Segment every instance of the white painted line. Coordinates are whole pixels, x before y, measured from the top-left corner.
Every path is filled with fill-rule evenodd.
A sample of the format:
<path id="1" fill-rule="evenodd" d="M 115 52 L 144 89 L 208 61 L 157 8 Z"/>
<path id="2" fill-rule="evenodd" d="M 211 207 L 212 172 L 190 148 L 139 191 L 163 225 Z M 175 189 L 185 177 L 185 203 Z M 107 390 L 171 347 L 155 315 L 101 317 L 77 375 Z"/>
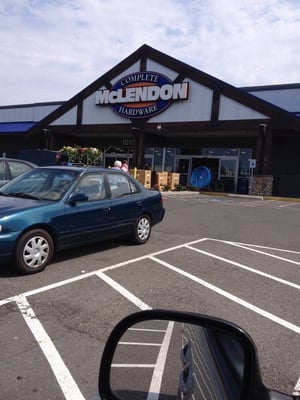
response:
<path id="1" fill-rule="evenodd" d="M 179 245 L 123 262 L 107 267 L 58 282 L 14 296 L 0 300 L 0 306 L 12 302 L 16 302 L 22 313 L 24 319 L 34 335 L 46 357 L 60 385 L 63 384 L 62 388 L 65 392 L 66 399 L 74 399 L 79 400 L 84 399 L 70 373 L 47 334 L 28 303 L 26 297 L 41 293 L 53 289 L 93 276 L 97 275 L 109 284 L 114 283 L 114 288 L 140 308 L 143 309 L 150 309 L 150 307 L 124 288 L 106 276 L 103 272 L 115 269 L 147 259 L 151 259 L 163 265 L 167 264 L 156 258 L 155 256 L 208 240 L 214 240 L 235 245 L 268 248 L 263 246 L 230 242 L 207 238 L 202 238 L 191 242 Z M 299 333 L 299 327 L 289 323 L 245 301 L 206 282 L 171 265 L 165 266 L 185 276 L 243 306 L 287 328 Z M 300 387 L 300 378 L 294 389 L 299 391 Z M 300 253 L 282 249 L 276 250 L 299 254 Z M 290 260 L 278 257 L 286 262 L 293 262 Z M 261 253 L 273 257 L 273 254 Z M 148 364 L 151 369 L 156 366 Z M 248 251 L 253 249 L 245 247 Z M 145 364 L 139 366 L 145 368 Z M 98 395 L 95 395 L 95 399 L 98 399 Z M 123 368 L 127 364 L 122 364 Z M 131 363 L 127 366 L 133 366 Z"/>
<path id="2" fill-rule="evenodd" d="M 296 206 L 300 204 L 297 202 L 291 202 L 293 203 L 282 204 L 284 205 L 279 205 L 278 208 L 282 208 L 287 207 Z"/>
<path id="3" fill-rule="evenodd" d="M 277 256 L 273 254 L 265 252 L 249 247 L 247 247 L 247 245 L 236 244 L 238 243 L 227 241 L 222 241 L 225 243 L 231 244 L 231 245 L 251 251 L 268 256 L 279 260 L 297 265 L 300 265 L 300 262 L 299 262 L 289 259 L 283 257 Z"/>
<path id="4" fill-rule="evenodd" d="M 143 256 L 132 259 L 112 265 L 112 266 L 105 267 L 98 270 L 83 274 L 61 281 L 39 288 L 28 291 L 21 294 L 4 299 L 0 301 L 0 306 L 11 302 L 15 302 L 16 297 L 20 296 L 29 297 L 50 290 L 72 283 L 76 282 L 89 277 L 94 276 L 99 272 L 104 272 L 115 269 L 119 268 L 126 265 L 142 261 L 148 258 L 149 254 Z M 204 241 L 210 240 L 206 238 L 201 238 L 203 239 L 198 239 L 194 241 L 179 245 L 152 253 L 149 255 L 158 255 L 184 247 L 186 245 L 190 245 Z"/>
<path id="5" fill-rule="evenodd" d="M 27 325 L 38 343 L 48 362 L 64 395 L 66 400 L 85 400 L 76 383 L 71 375 L 69 370 L 62 359 L 53 343 L 35 314 L 33 310 L 25 297 L 21 296 L 17 296 L 16 302 Z"/>
<path id="6" fill-rule="evenodd" d="M 247 302 L 240 298 L 201 279 L 168 263 L 153 256 L 149 257 L 149 258 L 172 270 L 183 276 L 184 276 L 203 286 L 236 303 L 264 317 L 297 333 L 300 333 L 300 327 L 278 317 L 248 302 Z"/>
<path id="7" fill-rule="evenodd" d="M 212 241 L 216 241 L 226 243 L 238 245 L 240 245 L 252 248 L 260 248 L 265 249 L 282 252 L 286 252 L 287 253 L 300 255 L 300 251 L 289 250 L 280 248 L 276 248 L 254 244 L 244 243 L 236 242 L 232 242 L 216 239 L 206 239 Z"/>
<path id="8" fill-rule="evenodd" d="M 152 308 L 149 306 L 140 299 L 126 289 L 115 281 L 103 273 L 99 271 L 95 274 L 108 284 L 114 289 L 126 298 L 135 305 L 142 310 L 149 310 Z"/>
<path id="9" fill-rule="evenodd" d="M 148 393 L 147 400 L 158 400 L 162 379 L 163 374 L 168 350 L 174 324 L 174 322 L 169 322 L 164 339 L 155 364 L 150 386 Z M 122 295 L 138 307 L 144 310 L 151 309 L 148 305 L 134 295 L 115 281 L 103 273 L 98 271 L 96 275 L 107 283 Z M 138 366 L 136 364 L 131 366 L 135 368 Z M 141 365 L 139 366 L 145 368 L 145 366 Z M 125 366 L 129 367 L 130 363 Z M 124 363 L 120 365 L 124 367 Z"/>
<path id="10" fill-rule="evenodd" d="M 285 252 L 287 253 L 300 255 L 300 251 L 291 250 L 279 248 L 269 247 L 271 246 L 266 246 L 255 244 L 246 243 L 229 241 L 225 240 L 216 239 L 212 238 L 208 238 L 205 240 L 209 241 L 218 242 L 228 244 L 232 244 L 236 245 L 249 247 L 250 249 L 253 248 L 258 248 L 271 250 L 281 252 Z M 190 244 L 189 242 L 188 246 Z"/>
<path id="11" fill-rule="evenodd" d="M 293 396 L 300 396 L 300 376 L 294 388 L 293 392 Z"/>
<path id="12" fill-rule="evenodd" d="M 157 358 L 155 367 L 153 373 L 150 388 L 148 393 L 147 400 L 157 400 L 160 393 L 160 389 L 166 361 L 168 351 L 169 347 L 174 326 L 174 322 L 169 322 L 159 353 Z"/>
<path id="13" fill-rule="evenodd" d="M 300 289 L 300 285 L 296 284 L 292 282 L 288 281 L 282 279 L 255 269 L 239 263 L 210 253 L 203 250 L 198 249 L 191 246 L 186 246 L 187 248 L 207 256 L 221 261 L 238 267 L 240 268 L 264 277 L 278 282 L 297 289 Z"/>
<path id="14" fill-rule="evenodd" d="M 0 301 L 0 306 L 8 303 L 16 301 L 16 298 L 19 296 L 29 297 L 50 290 L 55 289 L 59 287 L 64 286 L 66 285 L 95 275 L 95 271 L 88 273 L 79 275 L 68 279 L 51 284 L 35 289 L 31 290 L 15 296 L 10 297 L 6 299 Z"/>

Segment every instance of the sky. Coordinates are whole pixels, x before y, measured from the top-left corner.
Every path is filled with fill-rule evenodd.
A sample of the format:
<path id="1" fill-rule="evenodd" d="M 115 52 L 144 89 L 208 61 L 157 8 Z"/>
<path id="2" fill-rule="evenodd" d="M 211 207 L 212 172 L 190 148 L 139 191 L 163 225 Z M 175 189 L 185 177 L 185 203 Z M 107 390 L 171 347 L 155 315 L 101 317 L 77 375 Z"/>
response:
<path id="1" fill-rule="evenodd" d="M 148 45 L 217 78 L 237 87 L 293 83 L 300 83 L 300 0 L 107 0 L 0 0 L 0 106 L 68 100 L 131 54 L 144 44 Z"/>

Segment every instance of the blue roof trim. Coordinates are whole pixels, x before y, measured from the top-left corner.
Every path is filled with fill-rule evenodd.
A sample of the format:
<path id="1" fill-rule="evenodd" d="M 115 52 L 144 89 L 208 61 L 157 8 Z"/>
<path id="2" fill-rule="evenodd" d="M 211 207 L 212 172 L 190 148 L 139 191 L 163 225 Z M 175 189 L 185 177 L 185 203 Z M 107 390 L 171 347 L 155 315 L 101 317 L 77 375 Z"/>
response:
<path id="1" fill-rule="evenodd" d="M 36 122 L 15 122 L 13 123 L 0 123 L 0 134 L 19 133 L 24 133 L 36 124 Z"/>

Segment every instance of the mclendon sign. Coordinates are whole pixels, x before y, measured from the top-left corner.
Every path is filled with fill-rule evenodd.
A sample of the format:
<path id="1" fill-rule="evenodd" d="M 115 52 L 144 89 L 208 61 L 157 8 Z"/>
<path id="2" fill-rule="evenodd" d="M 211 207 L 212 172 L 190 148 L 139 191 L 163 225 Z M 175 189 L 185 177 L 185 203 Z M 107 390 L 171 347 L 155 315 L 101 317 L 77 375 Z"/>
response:
<path id="1" fill-rule="evenodd" d="M 172 83 L 166 76 L 153 72 L 146 72 L 141 72 L 133 73 L 122 78 L 113 86 L 111 90 L 103 89 L 96 92 L 96 105 L 103 105 L 110 104 L 113 110 L 121 116 L 127 118 L 148 118 L 163 111 L 175 100 L 183 100 L 188 98 L 189 82 Z"/>

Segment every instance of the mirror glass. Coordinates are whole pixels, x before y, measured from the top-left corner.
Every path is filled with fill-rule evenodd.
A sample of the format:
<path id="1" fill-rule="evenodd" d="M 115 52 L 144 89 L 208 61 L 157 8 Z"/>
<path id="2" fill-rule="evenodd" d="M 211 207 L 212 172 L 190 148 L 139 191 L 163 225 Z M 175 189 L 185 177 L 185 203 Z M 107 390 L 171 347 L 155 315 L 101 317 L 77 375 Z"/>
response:
<path id="1" fill-rule="evenodd" d="M 111 389 L 118 398 L 125 400 L 213 400 L 227 399 L 234 400 L 240 399 L 244 370 L 244 352 L 243 347 L 238 338 L 227 332 L 173 321 L 149 320 L 134 325 L 126 331 L 119 342 L 114 355 L 110 376 Z"/>

